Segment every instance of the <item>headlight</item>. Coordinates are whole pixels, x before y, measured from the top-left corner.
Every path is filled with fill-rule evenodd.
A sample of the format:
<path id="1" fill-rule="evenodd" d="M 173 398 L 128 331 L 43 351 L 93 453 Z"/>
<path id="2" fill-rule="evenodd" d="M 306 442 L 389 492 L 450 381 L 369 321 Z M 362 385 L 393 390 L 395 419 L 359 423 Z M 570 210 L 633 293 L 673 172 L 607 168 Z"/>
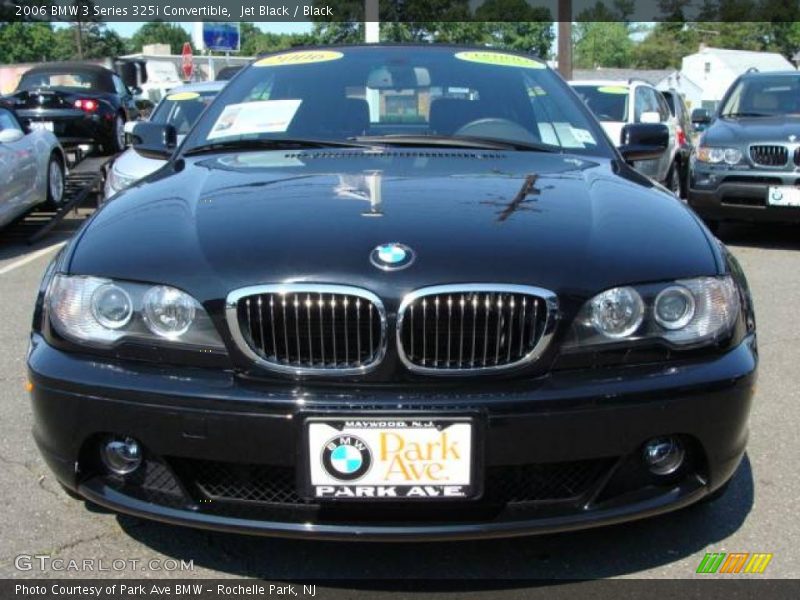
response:
<path id="1" fill-rule="evenodd" d="M 46 294 L 45 304 L 52 326 L 59 335 L 71 341 L 95 346 L 108 347 L 127 339 L 172 346 L 182 346 L 213 350 L 224 349 L 224 345 L 205 310 L 196 300 L 184 292 L 168 286 L 155 286 L 83 276 L 69 276 L 58 274 L 53 277 Z"/>
<path id="2" fill-rule="evenodd" d="M 739 149 L 730 147 L 719 147 L 699 146 L 696 153 L 697 159 L 702 162 L 714 164 L 725 163 L 729 165 L 735 165 L 741 162 L 743 154 Z"/>
<path id="3" fill-rule="evenodd" d="M 617 344 L 648 340 L 661 340 L 678 347 L 696 346 L 711 343 L 730 334 L 739 315 L 740 300 L 735 284 L 730 276 L 718 277 L 705 277 L 675 281 L 671 283 L 612 288 L 597 295 L 584 304 L 573 324 L 563 349 L 574 351 L 590 346 Z"/>
<path id="4" fill-rule="evenodd" d="M 107 177 L 107 186 L 115 193 L 127 188 L 139 179 L 136 177 L 122 174 L 112 167 L 109 171 Z"/>

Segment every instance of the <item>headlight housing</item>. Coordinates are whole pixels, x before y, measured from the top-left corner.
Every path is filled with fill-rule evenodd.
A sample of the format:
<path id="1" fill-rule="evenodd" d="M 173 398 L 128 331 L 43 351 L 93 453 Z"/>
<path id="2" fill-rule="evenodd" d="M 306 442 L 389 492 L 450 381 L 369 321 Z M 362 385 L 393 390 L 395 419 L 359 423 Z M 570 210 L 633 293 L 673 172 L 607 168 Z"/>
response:
<path id="1" fill-rule="evenodd" d="M 711 344 L 730 335 L 739 315 L 740 299 L 735 283 L 730 276 L 685 279 L 667 283 L 612 288 L 595 296 L 583 305 L 572 325 L 570 333 L 563 347 L 565 351 L 578 351 L 588 347 L 616 345 L 644 341 L 660 341 L 675 347 L 686 348 Z"/>
<path id="2" fill-rule="evenodd" d="M 185 292 L 169 286 L 157 286 L 85 276 L 72 276 L 56 274 L 50 282 L 45 298 L 45 307 L 52 327 L 61 336 L 69 341 L 96 347 L 110 347 L 127 340 L 137 340 L 164 346 L 216 351 L 224 350 L 224 345 L 210 318 L 200 303 Z"/>
<path id="3" fill-rule="evenodd" d="M 123 174 L 118 171 L 113 167 L 108 171 L 106 186 L 111 193 L 116 193 L 127 188 L 135 182 L 138 178 L 134 176 Z"/>
<path id="4" fill-rule="evenodd" d="M 713 164 L 723 164 L 734 165 L 739 164 L 742 160 L 743 156 L 742 152 L 738 148 L 730 147 L 717 147 L 701 145 L 697 148 L 696 155 L 697 159 L 701 162 Z"/>

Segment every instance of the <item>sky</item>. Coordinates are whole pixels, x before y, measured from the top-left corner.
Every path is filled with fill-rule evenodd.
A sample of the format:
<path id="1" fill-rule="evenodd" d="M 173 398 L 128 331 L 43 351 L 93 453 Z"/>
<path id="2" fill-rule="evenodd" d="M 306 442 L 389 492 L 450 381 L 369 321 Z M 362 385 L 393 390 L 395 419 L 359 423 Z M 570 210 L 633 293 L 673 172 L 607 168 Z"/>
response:
<path id="1" fill-rule="evenodd" d="M 312 27 L 311 23 L 307 22 L 275 22 L 271 23 L 263 22 L 256 22 L 255 25 L 263 31 L 275 33 L 303 33 L 311 31 Z M 123 37 L 129 37 L 146 22 L 107 22 L 108 28 L 115 31 Z M 179 22 L 179 24 L 191 34 L 193 22 Z"/>

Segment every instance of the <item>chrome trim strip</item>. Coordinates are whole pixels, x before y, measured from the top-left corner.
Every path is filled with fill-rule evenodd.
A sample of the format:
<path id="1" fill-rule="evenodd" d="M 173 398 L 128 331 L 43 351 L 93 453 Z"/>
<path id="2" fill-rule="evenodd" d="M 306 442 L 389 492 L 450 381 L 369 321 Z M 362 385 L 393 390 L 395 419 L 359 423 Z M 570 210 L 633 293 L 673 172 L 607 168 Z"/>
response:
<path id="1" fill-rule="evenodd" d="M 387 347 L 387 317 L 383 303 L 377 295 L 365 289 L 342 285 L 303 283 L 270 284 L 249 286 L 232 291 L 227 295 L 225 309 L 226 319 L 230 333 L 238 349 L 257 365 L 276 372 L 298 376 L 314 375 L 331 376 L 344 376 L 363 375 L 375 369 L 384 359 Z M 284 296 L 283 306 L 285 311 L 285 295 L 297 293 L 334 294 L 354 296 L 367 300 L 374 305 L 379 317 L 381 334 L 374 360 L 357 367 L 339 368 L 314 368 L 280 364 L 269 361 L 260 356 L 249 346 L 240 330 L 237 314 L 237 306 L 240 299 L 253 295 L 262 294 L 275 294 Z M 335 335 L 334 337 L 334 361 L 336 356 Z"/>
<path id="2" fill-rule="evenodd" d="M 467 376 L 501 372 L 519 368 L 538 359 L 550 344 L 560 315 L 557 295 L 552 291 L 532 286 L 505 284 L 483 284 L 456 284 L 432 286 L 418 289 L 407 294 L 403 299 L 398 310 L 395 335 L 397 352 L 402 363 L 412 372 L 437 376 Z M 508 293 L 537 296 L 544 301 L 547 311 L 543 332 L 532 350 L 521 359 L 512 363 L 498 366 L 483 366 L 472 368 L 463 368 L 443 369 L 420 366 L 410 361 L 405 352 L 402 342 L 402 328 L 407 308 L 415 301 L 430 295 L 468 293 L 472 292 L 497 293 Z M 473 355 L 475 346 L 473 342 Z"/>

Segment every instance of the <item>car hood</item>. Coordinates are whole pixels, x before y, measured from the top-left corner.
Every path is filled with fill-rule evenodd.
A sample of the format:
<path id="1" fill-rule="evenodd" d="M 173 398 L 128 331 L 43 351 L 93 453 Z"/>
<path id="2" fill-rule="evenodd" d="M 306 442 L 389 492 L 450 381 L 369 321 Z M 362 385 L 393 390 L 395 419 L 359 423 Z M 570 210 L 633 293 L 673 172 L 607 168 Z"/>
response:
<path id="1" fill-rule="evenodd" d="M 132 148 L 129 148 L 116 158 L 113 163 L 113 169 L 123 176 L 139 179 L 147 176 L 162 167 L 167 162 L 164 160 L 153 159 L 141 155 Z"/>
<path id="2" fill-rule="evenodd" d="M 800 115 L 780 115 L 772 117 L 750 118 L 718 118 L 706 131 L 703 135 L 703 143 L 710 145 L 747 143 L 775 141 L 789 142 L 789 136 L 793 135 L 800 139 Z"/>
<path id="3" fill-rule="evenodd" d="M 703 227 L 681 202 L 615 162 L 560 154 L 458 150 L 401 150 L 374 153 L 358 150 L 235 153 L 182 159 L 123 193 L 99 210 L 74 244 L 69 264 L 71 272 L 175 285 L 192 293 L 203 302 L 218 299 L 235 288 L 262 283 L 309 281 L 363 286 L 391 300 L 424 285 L 467 282 L 495 282 L 537 285 L 565 295 L 584 296 L 615 285 L 718 273 L 718 257 Z M 386 272 L 371 265 L 369 255 L 378 244 L 401 242 L 414 250 L 417 258 L 408 269 Z M 625 177 L 613 174 L 620 167 Z"/>

